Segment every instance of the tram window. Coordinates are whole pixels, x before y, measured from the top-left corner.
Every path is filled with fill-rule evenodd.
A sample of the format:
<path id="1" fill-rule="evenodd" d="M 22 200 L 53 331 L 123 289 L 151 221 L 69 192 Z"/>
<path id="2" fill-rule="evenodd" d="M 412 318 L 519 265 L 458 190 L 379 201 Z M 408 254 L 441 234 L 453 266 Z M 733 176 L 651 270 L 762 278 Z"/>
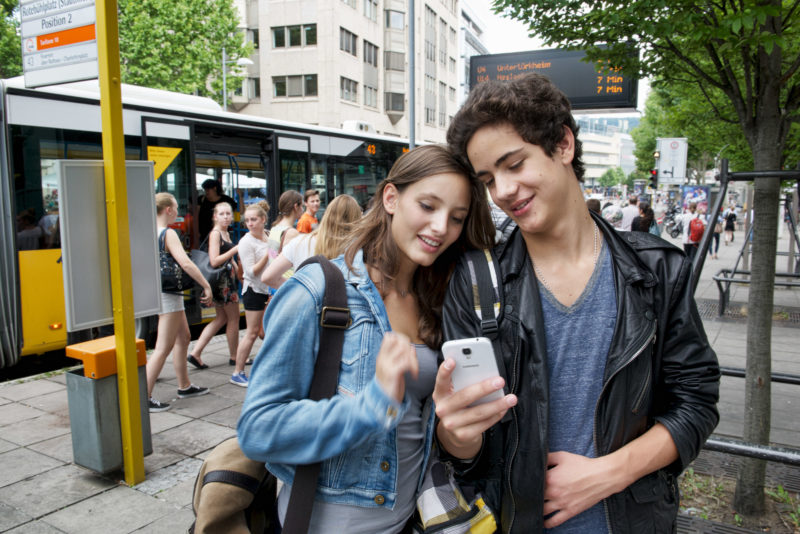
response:
<path id="1" fill-rule="evenodd" d="M 285 150 L 281 150 L 280 156 L 281 162 L 281 177 L 282 191 L 293 189 L 299 191 L 305 190 L 306 174 L 306 162 L 307 154 L 303 152 L 298 152 Z"/>

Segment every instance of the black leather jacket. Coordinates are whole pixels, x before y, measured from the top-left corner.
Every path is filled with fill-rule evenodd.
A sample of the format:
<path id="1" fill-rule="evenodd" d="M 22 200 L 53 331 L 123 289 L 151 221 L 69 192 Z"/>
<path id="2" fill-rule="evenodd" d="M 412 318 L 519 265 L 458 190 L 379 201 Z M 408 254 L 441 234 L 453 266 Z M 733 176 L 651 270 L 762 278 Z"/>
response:
<path id="1" fill-rule="evenodd" d="M 598 455 L 608 454 L 644 433 L 657 421 L 668 429 L 678 449 L 679 459 L 667 468 L 644 477 L 621 492 L 604 500 L 610 532 L 636 534 L 674 532 L 678 503 L 676 476 L 693 460 L 718 421 L 717 403 L 720 373 L 715 352 L 710 348 L 693 298 L 690 281 L 691 265 L 681 250 L 650 234 L 638 232 L 618 232 L 600 218 L 595 217 L 612 255 L 615 275 L 618 317 L 606 365 L 602 392 L 595 408 L 594 439 Z M 494 345 L 497 356 L 502 355 L 508 391 L 517 394 L 519 401 L 504 420 L 485 433 L 482 450 L 472 464 L 453 462 L 464 479 L 474 482 L 492 508 L 499 512 L 504 533 L 541 532 L 547 449 L 548 388 L 545 339 L 537 283 L 521 233 L 516 229 L 507 242 L 495 248 L 502 281 L 501 316 Z M 443 309 L 445 340 L 481 336 L 481 328 L 473 306 L 471 278 L 463 260 L 453 275 Z"/>

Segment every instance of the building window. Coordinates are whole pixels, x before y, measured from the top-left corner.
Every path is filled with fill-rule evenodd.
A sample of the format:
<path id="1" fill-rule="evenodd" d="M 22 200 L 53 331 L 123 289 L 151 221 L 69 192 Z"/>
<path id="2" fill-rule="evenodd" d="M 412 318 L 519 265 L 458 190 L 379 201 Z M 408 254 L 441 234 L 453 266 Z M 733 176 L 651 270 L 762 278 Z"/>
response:
<path id="1" fill-rule="evenodd" d="M 390 10 L 386 10 L 386 28 L 393 29 L 403 30 L 405 26 L 404 21 L 404 13 L 398 11 Z"/>
<path id="2" fill-rule="evenodd" d="M 276 76 L 272 78 L 273 86 L 273 97 L 292 97 L 317 96 L 317 74 L 312 75 L 302 75 Z M 260 95 L 260 84 L 258 90 Z"/>
<path id="3" fill-rule="evenodd" d="M 355 102 L 357 103 L 358 99 L 358 95 L 357 91 L 358 87 L 358 83 L 357 82 L 341 76 L 340 81 L 340 97 L 344 100 Z"/>
<path id="4" fill-rule="evenodd" d="M 456 31 L 454 28 L 450 28 L 450 42 L 454 44 L 456 43 L 457 36 L 457 32 Z"/>
<path id="5" fill-rule="evenodd" d="M 308 24 L 306 25 L 297 25 L 285 27 L 272 27 L 272 32 L 273 48 L 282 48 L 287 46 L 291 47 L 317 45 L 316 28 L 316 24 Z"/>
<path id="6" fill-rule="evenodd" d="M 253 43 L 254 49 L 259 49 L 259 29 L 255 28 L 256 29 L 248 29 L 248 41 Z"/>
<path id="7" fill-rule="evenodd" d="M 364 0 L 364 16 L 373 21 L 377 21 L 378 7 L 378 0 Z"/>
<path id="8" fill-rule="evenodd" d="M 256 77 L 248 78 L 248 98 L 253 99 L 260 98 L 260 78 Z"/>
<path id="9" fill-rule="evenodd" d="M 405 64 L 404 53 L 396 52 L 386 51 L 384 55 L 384 61 L 385 69 L 388 70 L 405 71 Z"/>
<path id="10" fill-rule="evenodd" d="M 303 25 L 303 31 L 305 39 L 305 45 L 308 46 L 317 44 L 317 31 L 316 24 Z"/>
<path id="11" fill-rule="evenodd" d="M 364 47 L 364 62 L 376 67 L 378 66 L 378 47 L 364 39 L 363 43 Z"/>
<path id="12" fill-rule="evenodd" d="M 455 73 L 456 71 L 456 61 L 454 58 L 450 57 L 449 60 L 449 70 L 451 73 Z"/>
<path id="13" fill-rule="evenodd" d="M 400 93 L 391 93 L 387 92 L 385 95 L 385 111 L 397 111 L 401 112 L 405 110 L 404 103 L 404 94 Z"/>
<path id="14" fill-rule="evenodd" d="M 425 114 L 425 123 L 429 125 L 436 125 L 436 79 L 429 75 L 425 75 L 425 95 L 424 106 Z"/>
<path id="15" fill-rule="evenodd" d="M 357 41 L 358 39 L 356 35 L 343 28 L 340 27 L 340 49 L 357 57 Z"/>
<path id="16" fill-rule="evenodd" d="M 455 102 L 456 100 L 456 89 L 452 87 L 449 87 L 449 99 L 451 102 Z"/>
<path id="17" fill-rule="evenodd" d="M 356 0 L 342 0 L 343 2 L 344 3 L 351 7 L 355 9 L 356 7 Z"/>
<path id="18" fill-rule="evenodd" d="M 445 83 L 440 82 L 439 85 L 439 127 L 444 128 L 446 125 L 446 99 L 447 87 Z"/>
<path id="19" fill-rule="evenodd" d="M 364 105 L 370 107 L 377 108 L 378 104 L 377 101 L 378 95 L 378 91 L 376 88 L 364 85 Z"/>
<path id="20" fill-rule="evenodd" d="M 447 45 L 448 25 L 444 19 L 440 19 L 439 46 L 439 63 L 443 66 L 441 67 L 446 67 L 447 63 Z"/>

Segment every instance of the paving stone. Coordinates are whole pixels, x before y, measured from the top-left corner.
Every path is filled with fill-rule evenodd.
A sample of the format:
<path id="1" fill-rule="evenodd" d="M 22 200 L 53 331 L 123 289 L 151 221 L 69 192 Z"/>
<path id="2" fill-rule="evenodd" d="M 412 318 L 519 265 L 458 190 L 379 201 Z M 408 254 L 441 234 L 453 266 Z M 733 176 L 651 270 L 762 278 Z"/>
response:
<path id="1" fill-rule="evenodd" d="M 236 403 L 234 405 L 204 417 L 203 420 L 226 426 L 233 429 L 236 429 L 237 424 L 241 411 L 241 403 Z"/>
<path id="2" fill-rule="evenodd" d="M 193 476 L 176 484 L 170 488 L 164 490 L 155 495 L 159 499 L 173 504 L 182 508 L 186 508 L 191 509 L 194 488 L 197 474 L 203 462 L 198 460 Z"/>
<path id="3" fill-rule="evenodd" d="M 229 383 L 230 375 L 226 375 L 226 383 L 211 390 L 212 394 L 227 398 L 237 402 L 240 406 L 243 403 L 248 389 L 246 388 Z"/>
<path id="4" fill-rule="evenodd" d="M 36 418 L 45 415 L 47 412 L 16 403 L 10 403 L 0 407 L 0 427 L 22 421 Z"/>
<path id="5" fill-rule="evenodd" d="M 193 458 L 186 458 L 177 463 L 163 468 L 148 475 L 146 480 L 133 488 L 153 497 L 154 496 L 171 488 L 180 483 L 189 480 L 194 481 L 203 461 Z M 187 503 L 182 503 L 178 506 L 183 506 Z"/>
<path id="6" fill-rule="evenodd" d="M 167 466 L 175 464 L 184 459 L 184 455 L 163 447 L 154 447 L 153 453 L 144 457 L 144 465 L 146 476 Z"/>
<path id="7" fill-rule="evenodd" d="M 70 367 L 61 370 L 63 371 L 53 376 L 49 376 L 46 380 L 56 383 L 64 385 L 66 388 L 66 372 L 74 369 L 81 366 L 76 366 L 74 367 Z"/>
<path id="8" fill-rule="evenodd" d="M 27 448 L 56 459 L 66 463 L 73 463 L 73 449 L 71 432 L 54 438 L 29 445 Z"/>
<path id="9" fill-rule="evenodd" d="M 165 516 L 177 513 L 174 506 L 124 486 L 118 486 L 110 490 L 43 517 L 43 521 L 65 532 L 85 534 L 106 534 L 110 533 L 121 534 L 133 532 Z"/>
<path id="10" fill-rule="evenodd" d="M 63 531 L 59 530 L 52 526 L 42 521 L 31 521 L 6 532 L 9 534 L 56 534 L 63 533 Z"/>
<path id="11" fill-rule="evenodd" d="M 27 445 L 62 435 L 70 433 L 69 419 L 52 414 L 46 414 L 38 418 L 22 421 L 3 427 L 2 432 L 4 439 L 23 446 Z"/>
<path id="12" fill-rule="evenodd" d="M 199 420 L 196 420 L 186 424 L 160 433 L 153 436 L 153 445 L 154 449 L 161 447 L 173 450 L 188 456 L 192 456 L 215 446 L 226 439 L 236 434 L 235 430 L 219 425 Z"/>
<path id="13" fill-rule="evenodd" d="M 18 448 L 18 445 L 2 439 L 0 439 L 0 453 L 6 452 L 13 449 Z"/>
<path id="14" fill-rule="evenodd" d="M 187 532 L 194 519 L 194 515 L 191 510 L 181 509 L 159 519 L 134 532 L 138 534 L 172 534 L 180 532 Z"/>
<path id="15" fill-rule="evenodd" d="M 7 404 L 11 402 L 13 402 L 9 399 L 8 399 L 0 397 L 0 406 Z"/>
<path id="16" fill-rule="evenodd" d="M 219 371 L 210 369 L 201 371 L 198 370 L 196 373 L 190 373 L 190 378 L 192 382 L 199 386 L 208 387 L 212 389 L 224 384 L 228 384 L 228 381 L 234 368 L 229 366 L 226 364 L 224 367 L 220 366 Z"/>
<path id="17" fill-rule="evenodd" d="M 164 412 L 150 413 L 151 434 L 155 434 L 163 431 L 186 423 L 192 420 L 192 418 L 175 413 L 171 409 Z"/>
<path id="18" fill-rule="evenodd" d="M 237 401 L 214 394 L 210 393 L 201 397 L 181 399 L 177 399 L 172 406 L 171 411 L 177 414 L 188 416 L 195 419 L 202 418 L 207 415 L 229 407 L 235 404 L 239 404 Z"/>
<path id="19" fill-rule="evenodd" d="M 17 401 L 65 389 L 63 385 L 47 380 L 39 379 L 41 380 L 33 380 L 26 382 L 0 386 L 0 396 L 10 400 Z"/>
<path id="20" fill-rule="evenodd" d="M 69 412 L 68 403 L 68 397 L 66 389 L 22 400 L 22 404 L 50 413 L 62 416 L 68 416 Z"/>
<path id="21" fill-rule="evenodd" d="M 34 476 L 25 480 L 0 488 L 0 501 L 10 505 L 32 517 L 40 517 L 49 513 L 55 511 L 115 486 L 114 482 L 74 465 L 65 465 Z"/>
<path id="22" fill-rule="evenodd" d="M 63 465 L 63 463 L 55 459 L 24 448 L 19 448 L 0 454 L 0 466 L 4 466 L 0 471 L 0 487 L 6 486 L 35 475 Z"/>
<path id="23" fill-rule="evenodd" d="M 0 532 L 4 532 L 19 525 L 29 522 L 33 518 L 0 501 Z"/>

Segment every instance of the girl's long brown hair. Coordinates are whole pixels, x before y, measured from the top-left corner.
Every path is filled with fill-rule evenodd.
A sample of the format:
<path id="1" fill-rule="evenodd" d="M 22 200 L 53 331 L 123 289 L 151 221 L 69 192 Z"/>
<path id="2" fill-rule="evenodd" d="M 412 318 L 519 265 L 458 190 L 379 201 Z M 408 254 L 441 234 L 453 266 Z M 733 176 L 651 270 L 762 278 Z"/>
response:
<path id="1" fill-rule="evenodd" d="M 413 278 L 413 288 L 420 312 L 419 325 L 419 336 L 430 348 L 438 350 L 442 344 L 441 310 L 448 283 L 458 257 L 466 249 L 491 247 L 494 243 L 494 226 L 491 219 L 485 188 L 452 154 L 445 145 L 425 145 L 417 148 L 401 156 L 394 165 L 387 176 L 377 187 L 370 210 L 355 226 L 353 238 L 345 250 L 345 261 L 352 271 L 354 258 L 358 250 L 363 250 L 364 262 L 379 271 L 384 279 L 391 280 L 396 276 L 398 269 L 398 249 L 390 231 L 392 216 L 384 210 L 382 195 L 387 184 L 393 184 L 401 194 L 408 186 L 428 177 L 445 173 L 455 173 L 463 175 L 470 185 L 470 200 L 469 211 L 459 238 L 428 267 L 418 267 Z"/>
<path id="2" fill-rule="evenodd" d="M 359 204 L 351 195 L 342 194 L 335 197 L 327 207 L 319 227 L 313 232 L 317 237 L 314 253 L 323 255 L 331 259 L 341 254 L 349 238 L 353 226 L 362 214 Z"/>

